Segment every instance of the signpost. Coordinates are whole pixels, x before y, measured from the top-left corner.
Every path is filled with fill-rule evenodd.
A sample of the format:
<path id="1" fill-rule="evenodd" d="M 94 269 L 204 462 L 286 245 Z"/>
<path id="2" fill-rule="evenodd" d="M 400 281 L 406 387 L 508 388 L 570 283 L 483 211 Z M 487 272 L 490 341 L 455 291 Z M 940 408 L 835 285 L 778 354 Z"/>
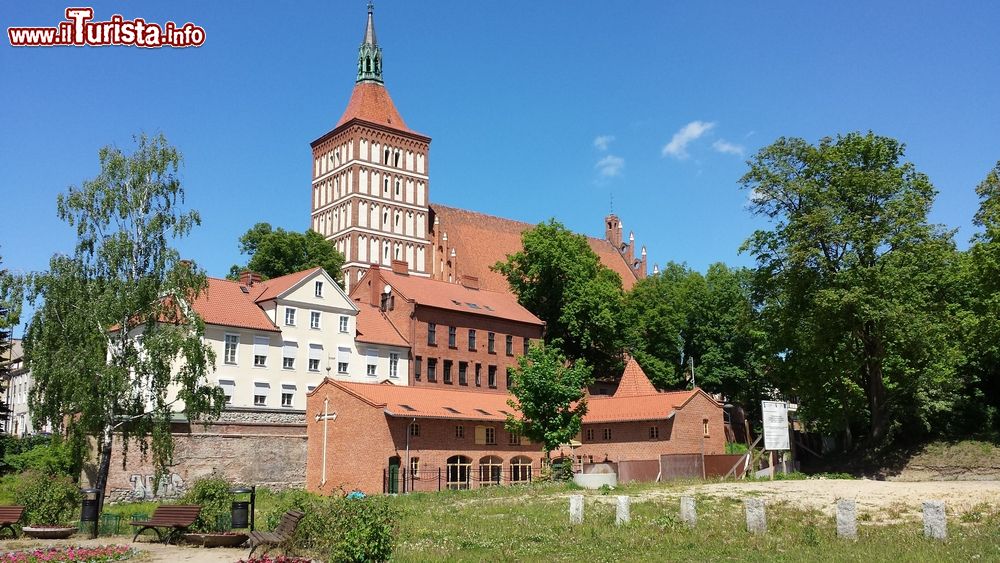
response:
<path id="1" fill-rule="evenodd" d="M 776 460 L 775 452 L 790 450 L 788 419 L 788 404 L 783 401 L 766 401 L 762 402 L 762 413 L 764 436 L 764 450 L 771 452 L 770 461 L 770 474 L 773 479 Z"/>

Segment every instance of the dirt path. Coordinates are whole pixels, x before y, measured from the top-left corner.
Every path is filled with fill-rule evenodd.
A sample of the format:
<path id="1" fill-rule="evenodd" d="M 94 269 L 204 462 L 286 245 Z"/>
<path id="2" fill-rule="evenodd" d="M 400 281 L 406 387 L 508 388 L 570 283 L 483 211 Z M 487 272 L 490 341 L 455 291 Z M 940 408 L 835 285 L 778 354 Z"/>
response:
<path id="1" fill-rule="evenodd" d="M 986 504 L 997 510 L 1000 506 L 1000 481 L 956 481 L 900 482 L 865 480 L 811 480 L 779 481 L 729 482 L 708 484 L 668 490 L 657 490 L 637 495 L 637 499 L 672 498 L 684 495 L 706 495 L 716 497 L 740 499 L 748 497 L 761 497 L 773 502 L 786 502 L 805 509 L 815 509 L 830 515 L 835 513 L 836 500 L 840 498 L 856 499 L 859 514 L 870 514 L 871 521 L 891 521 L 919 516 L 923 500 L 945 500 L 948 514 L 959 515 Z"/>
<path id="2" fill-rule="evenodd" d="M 204 548 L 193 546 L 186 546 L 166 545 L 141 541 L 130 544 L 129 537 L 122 536 L 94 539 L 44 540 L 8 540 L 0 542 L 0 553 L 43 547 L 56 546 L 69 546 L 80 545 L 85 546 L 114 545 L 130 545 L 145 553 L 132 561 L 163 563 L 233 563 L 246 558 L 249 549 L 243 548 Z"/>

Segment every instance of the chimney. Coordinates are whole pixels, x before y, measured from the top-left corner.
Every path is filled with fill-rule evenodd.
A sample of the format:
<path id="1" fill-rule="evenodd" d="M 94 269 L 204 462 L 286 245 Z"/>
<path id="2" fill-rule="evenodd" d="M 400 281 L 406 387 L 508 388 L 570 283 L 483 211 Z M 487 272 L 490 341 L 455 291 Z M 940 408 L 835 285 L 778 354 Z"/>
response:
<path id="1" fill-rule="evenodd" d="M 243 285 L 249 287 L 253 287 L 254 284 L 262 281 L 260 274 L 247 270 L 245 270 L 240 273 L 239 278 L 239 282 Z"/>
<path id="2" fill-rule="evenodd" d="M 606 225 L 605 236 L 606 240 L 610 242 L 615 248 L 620 248 L 621 244 L 621 233 L 620 222 L 617 216 L 613 214 L 611 214 L 605 217 L 605 227 Z"/>
<path id="3" fill-rule="evenodd" d="M 381 295 L 385 284 L 382 277 L 379 265 L 376 264 L 369 267 L 368 281 L 370 293 L 369 298 L 370 305 L 378 307 L 381 303 Z"/>
<path id="4" fill-rule="evenodd" d="M 401 275 L 408 275 L 409 271 L 408 262 L 400 260 L 392 260 L 391 265 L 391 269 L 393 273 Z"/>
<path id="5" fill-rule="evenodd" d="M 460 276 L 460 284 L 468 289 L 479 290 L 480 288 L 479 278 L 477 276 L 465 275 Z"/>

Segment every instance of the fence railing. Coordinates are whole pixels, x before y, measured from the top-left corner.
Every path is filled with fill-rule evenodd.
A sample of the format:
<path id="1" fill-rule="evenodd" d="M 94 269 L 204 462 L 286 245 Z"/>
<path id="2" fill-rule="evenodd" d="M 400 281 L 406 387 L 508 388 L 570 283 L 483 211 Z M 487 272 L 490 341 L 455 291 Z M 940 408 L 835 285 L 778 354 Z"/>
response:
<path id="1" fill-rule="evenodd" d="M 473 464 L 438 467 L 422 467 L 415 472 L 402 468 L 397 469 L 392 467 L 382 468 L 383 493 L 435 492 L 433 491 L 472 489 L 493 486 L 514 485 L 531 483 L 539 474 L 540 466 L 482 466 Z"/>

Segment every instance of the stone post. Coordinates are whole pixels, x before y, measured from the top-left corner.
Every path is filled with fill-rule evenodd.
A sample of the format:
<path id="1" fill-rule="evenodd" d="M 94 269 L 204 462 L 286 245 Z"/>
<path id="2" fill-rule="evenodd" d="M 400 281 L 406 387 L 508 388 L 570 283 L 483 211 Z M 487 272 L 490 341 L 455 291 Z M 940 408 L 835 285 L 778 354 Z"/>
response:
<path id="1" fill-rule="evenodd" d="M 584 519 L 584 497 L 581 495 L 572 495 L 570 498 L 569 510 L 570 522 L 572 524 L 582 524 Z"/>
<path id="2" fill-rule="evenodd" d="M 923 515 L 924 533 L 925 537 L 933 539 L 942 540 L 946 539 L 947 535 L 947 530 L 945 504 L 943 501 L 925 501 L 923 504 Z"/>
<path id="3" fill-rule="evenodd" d="M 630 496 L 617 496 L 616 525 L 620 525 L 628 523 L 630 520 Z"/>
<path id="4" fill-rule="evenodd" d="M 837 504 L 836 523 L 837 521 L 837 533 L 838 537 L 852 540 L 857 538 L 857 525 L 856 502 L 852 499 L 838 499 Z"/>
<path id="5" fill-rule="evenodd" d="M 765 510 L 765 504 L 763 499 L 747 499 L 744 501 L 745 505 L 747 532 L 754 534 L 762 534 L 766 533 L 767 529 Z"/>
<path id="6" fill-rule="evenodd" d="M 694 528 L 697 523 L 697 516 L 695 500 L 693 497 L 687 496 L 682 496 L 680 500 L 680 516 L 682 521 L 690 528 Z"/>

